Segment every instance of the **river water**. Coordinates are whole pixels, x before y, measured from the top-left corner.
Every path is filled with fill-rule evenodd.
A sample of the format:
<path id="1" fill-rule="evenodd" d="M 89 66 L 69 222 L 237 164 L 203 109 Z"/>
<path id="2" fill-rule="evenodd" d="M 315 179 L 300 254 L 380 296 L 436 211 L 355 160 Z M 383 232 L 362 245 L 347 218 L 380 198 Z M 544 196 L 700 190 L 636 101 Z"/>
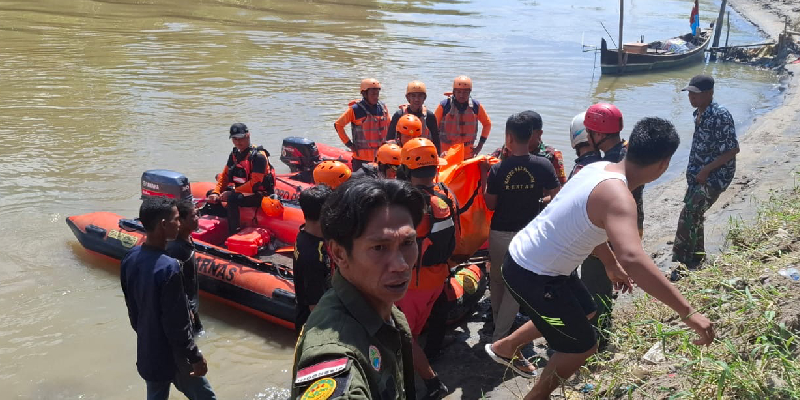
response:
<path id="1" fill-rule="evenodd" d="M 65 399 L 142 399 L 145 387 L 135 370 L 135 336 L 128 323 L 119 285 L 117 264 L 86 255 L 64 223 L 65 216 L 100 210 L 134 216 L 137 210 L 139 177 L 143 169 L 166 168 L 184 172 L 192 181 L 209 180 L 220 171 L 231 147 L 226 131 L 232 122 L 248 124 L 255 140 L 277 154 L 282 137 L 299 134 L 328 144 L 339 144 L 332 123 L 358 93 L 359 79 L 372 75 L 384 83 L 382 98 L 393 109 L 402 102 L 406 83 L 415 78 L 427 82 L 431 109 L 458 74 L 474 78 L 473 96 L 482 101 L 495 124 L 486 149 L 501 145 L 505 118 L 514 112 L 532 108 L 543 115 L 546 142 L 562 150 L 570 166 L 572 156 L 567 136 L 570 118 L 595 101 L 614 101 L 626 115 L 626 133 L 639 117 L 655 115 L 673 119 L 684 140 L 668 175 L 677 176 L 685 166 L 692 126 L 690 105 L 680 89 L 696 72 L 712 73 L 717 79 L 717 99 L 730 109 L 741 129 L 779 100 L 778 78 L 771 73 L 733 64 L 701 64 L 677 71 L 617 78 L 600 78 L 593 52 L 581 52 L 581 44 L 599 45 L 603 23 L 616 38 L 619 5 L 616 0 L 535 1 L 529 0 L 334 1 L 328 0 L 0 0 L 0 311 L 0 384 L 4 398 Z M 207 299 L 202 306 L 207 333 L 198 341 L 210 363 L 209 378 L 221 399 L 277 399 L 287 397 L 294 339 L 292 333 Z M 665 39 L 687 31 L 691 0 L 634 1 L 627 1 L 625 41 Z M 737 44 L 763 41 L 755 28 L 734 13 L 730 41 Z M 701 0 L 703 27 L 716 15 L 717 2 Z"/>

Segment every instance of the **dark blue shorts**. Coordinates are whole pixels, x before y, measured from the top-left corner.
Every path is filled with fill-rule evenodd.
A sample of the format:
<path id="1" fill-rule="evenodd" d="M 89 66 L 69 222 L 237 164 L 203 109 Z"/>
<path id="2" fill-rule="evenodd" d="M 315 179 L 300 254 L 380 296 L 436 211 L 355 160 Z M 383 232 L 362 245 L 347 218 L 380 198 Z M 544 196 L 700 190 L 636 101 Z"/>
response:
<path id="1" fill-rule="evenodd" d="M 576 274 L 565 276 L 549 276 L 536 274 L 520 266 L 507 254 L 502 267 L 502 276 L 513 297 L 517 300 L 522 310 L 531 320 L 547 341 L 550 348 L 558 352 L 569 353 L 583 353 L 591 349 L 597 342 L 596 333 L 586 316 L 598 310 L 591 295 Z"/>

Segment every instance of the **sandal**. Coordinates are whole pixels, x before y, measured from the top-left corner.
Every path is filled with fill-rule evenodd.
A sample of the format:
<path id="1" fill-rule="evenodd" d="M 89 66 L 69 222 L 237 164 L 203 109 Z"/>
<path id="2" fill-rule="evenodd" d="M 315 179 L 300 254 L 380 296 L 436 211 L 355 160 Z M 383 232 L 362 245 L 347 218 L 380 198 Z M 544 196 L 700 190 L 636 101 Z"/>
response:
<path id="1" fill-rule="evenodd" d="M 525 358 L 519 357 L 515 357 L 511 359 L 500 356 L 494 353 L 491 343 L 485 345 L 485 352 L 497 363 L 510 368 L 519 375 L 528 378 L 533 378 L 537 376 L 537 372 L 530 362 L 528 362 Z M 525 369 L 529 369 L 533 367 L 534 371 L 528 371 Z"/>

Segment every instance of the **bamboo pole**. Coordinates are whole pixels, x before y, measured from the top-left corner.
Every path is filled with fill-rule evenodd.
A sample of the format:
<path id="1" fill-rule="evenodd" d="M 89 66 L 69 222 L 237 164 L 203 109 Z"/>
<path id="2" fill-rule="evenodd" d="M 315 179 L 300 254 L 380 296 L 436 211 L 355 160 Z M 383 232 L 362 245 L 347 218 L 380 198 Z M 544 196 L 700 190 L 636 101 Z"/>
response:
<path id="1" fill-rule="evenodd" d="M 722 0 L 720 10 L 715 27 L 715 34 L 713 42 L 712 47 L 719 47 L 720 36 L 721 34 L 722 24 L 724 19 L 726 6 L 727 4 L 727 0 Z M 711 59 L 712 61 L 716 59 L 716 55 L 712 50 L 711 55 Z"/>
<path id="2" fill-rule="evenodd" d="M 620 5 L 619 28 L 619 37 L 618 52 L 617 50 L 618 56 L 618 71 L 621 72 L 623 67 L 623 34 L 624 9 L 624 0 L 620 0 Z"/>

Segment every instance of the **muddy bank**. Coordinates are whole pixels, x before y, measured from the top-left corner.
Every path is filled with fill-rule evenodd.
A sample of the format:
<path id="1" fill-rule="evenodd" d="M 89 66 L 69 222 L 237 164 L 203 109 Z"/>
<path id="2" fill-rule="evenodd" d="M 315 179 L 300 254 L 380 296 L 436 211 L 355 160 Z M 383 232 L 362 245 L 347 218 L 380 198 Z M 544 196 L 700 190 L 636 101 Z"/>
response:
<path id="1" fill-rule="evenodd" d="M 776 192 L 792 188 L 799 177 L 797 160 L 800 155 L 800 136 L 796 128 L 800 122 L 800 89 L 797 80 L 792 78 L 800 69 L 796 63 L 786 66 L 786 77 L 782 82 L 785 98 L 777 108 L 756 119 L 746 132 L 738 131 L 741 151 L 737 158 L 737 172 L 733 183 L 707 214 L 706 231 L 707 250 L 713 254 L 724 250 L 724 237 L 731 220 L 752 221 L 756 214 L 758 205 Z M 484 353 L 483 347 L 490 339 L 483 331 L 487 306 L 485 302 L 480 312 L 458 328 L 453 337 L 454 341 L 433 364 L 445 383 L 453 390 L 450 399 L 479 399 L 483 397 L 495 399 L 518 399 L 524 396 L 535 381 L 522 378 L 494 363 Z M 666 271 L 671 267 L 671 245 L 686 186 L 685 177 L 681 175 L 672 181 L 646 189 L 645 248 L 652 253 L 660 267 Z M 784 15 L 790 16 L 790 23 L 797 21 L 800 14 L 800 0 L 786 0 L 780 3 L 769 0 L 732 0 L 728 3 L 773 39 L 784 29 Z M 546 357 L 546 347 L 539 345 L 528 348 L 525 355 Z M 577 392 L 557 394 L 553 398 L 581 398 Z M 718 102 L 724 106 L 725 98 L 717 98 Z M 617 308 L 623 313 L 625 301 Z"/>

